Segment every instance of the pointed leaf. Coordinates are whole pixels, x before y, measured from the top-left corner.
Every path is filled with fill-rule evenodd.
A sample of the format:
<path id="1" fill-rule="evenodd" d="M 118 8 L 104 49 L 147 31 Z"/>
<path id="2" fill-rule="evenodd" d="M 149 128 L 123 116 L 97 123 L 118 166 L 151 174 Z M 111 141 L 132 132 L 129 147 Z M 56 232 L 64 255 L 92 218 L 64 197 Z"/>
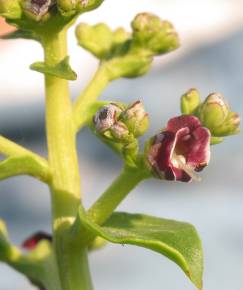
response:
<path id="1" fill-rule="evenodd" d="M 61 62 L 54 66 L 52 66 L 48 65 L 43 62 L 37 62 L 31 65 L 30 68 L 31 69 L 38 72 L 45 74 L 54 76 L 60 78 L 70 80 L 75 80 L 77 79 L 77 75 L 72 69 L 70 66 L 69 61 L 69 57 L 65 57 Z"/>
<path id="2" fill-rule="evenodd" d="M 202 286 L 203 259 L 201 243 L 198 235 L 194 227 L 187 223 L 164 219 L 140 214 L 114 213 L 108 221 L 102 227 L 94 223 L 80 212 L 81 221 L 86 228 L 95 234 L 113 243 L 128 244 L 135 245 L 149 249 L 159 253 L 167 257 L 180 266 L 185 273 L 197 287 L 200 290 Z"/>

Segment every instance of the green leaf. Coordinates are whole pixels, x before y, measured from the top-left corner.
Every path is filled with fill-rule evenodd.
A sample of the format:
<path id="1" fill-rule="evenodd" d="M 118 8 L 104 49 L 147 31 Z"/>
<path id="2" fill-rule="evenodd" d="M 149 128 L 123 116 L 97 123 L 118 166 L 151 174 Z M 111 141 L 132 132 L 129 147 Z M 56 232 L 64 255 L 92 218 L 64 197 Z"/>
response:
<path id="1" fill-rule="evenodd" d="M 69 61 L 69 57 L 65 57 L 61 62 L 54 66 L 47 65 L 46 63 L 42 62 L 37 62 L 31 65 L 30 68 L 31 69 L 38 72 L 49 75 L 57 77 L 68 80 L 75 80 L 77 79 L 77 75 L 72 69 L 70 66 Z"/>
<path id="2" fill-rule="evenodd" d="M 102 227 L 94 223 L 80 212 L 80 217 L 81 221 L 86 228 L 95 234 L 113 243 L 128 244 L 144 247 L 159 253 L 167 257 L 179 265 L 184 272 L 197 287 L 198 289 L 202 289 L 203 258 L 201 242 L 199 237 L 194 227 L 187 223 L 164 219 L 140 214 L 114 213 L 108 221 Z"/>
<path id="3" fill-rule="evenodd" d="M 19 30 L 14 31 L 10 33 L 0 36 L 0 39 L 7 39 L 5 40 L 12 39 L 19 39 L 19 38 L 23 39 L 27 39 L 40 41 L 39 37 L 38 37 L 34 31 L 27 30 L 23 30 L 19 29 Z"/>

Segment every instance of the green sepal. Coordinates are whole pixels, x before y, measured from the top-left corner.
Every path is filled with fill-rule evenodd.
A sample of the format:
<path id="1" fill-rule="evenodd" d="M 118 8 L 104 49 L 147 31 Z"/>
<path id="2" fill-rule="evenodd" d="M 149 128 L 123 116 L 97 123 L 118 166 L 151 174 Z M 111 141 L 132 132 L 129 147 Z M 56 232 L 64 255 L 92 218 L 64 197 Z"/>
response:
<path id="1" fill-rule="evenodd" d="M 0 39 L 7 39 L 5 40 L 12 39 L 20 39 L 18 38 L 34 40 L 39 41 L 41 40 L 35 32 L 30 30 L 23 30 L 19 29 L 17 30 L 12 32 L 4 35 L 0 36 Z"/>
<path id="2" fill-rule="evenodd" d="M 45 74 L 68 80 L 75 80 L 77 79 L 77 75 L 72 69 L 69 63 L 69 57 L 67 56 L 60 62 L 54 66 L 48 65 L 46 63 L 42 62 L 37 62 L 31 65 L 30 68 L 32 70 Z"/>
<path id="3" fill-rule="evenodd" d="M 224 140 L 224 138 L 222 137 L 216 137 L 212 136 L 210 140 L 210 145 L 215 145 L 223 142 Z"/>
<path id="4" fill-rule="evenodd" d="M 164 219 L 140 214 L 114 213 L 106 223 L 102 227 L 94 223 L 80 211 L 79 216 L 84 227 L 94 234 L 113 243 L 134 245 L 146 248 L 159 253 L 165 256 L 180 266 L 181 268 L 198 289 L 202 289 L 203 259 L 202 248 L 200 239 L 194 227 L 187 223 Z"/>

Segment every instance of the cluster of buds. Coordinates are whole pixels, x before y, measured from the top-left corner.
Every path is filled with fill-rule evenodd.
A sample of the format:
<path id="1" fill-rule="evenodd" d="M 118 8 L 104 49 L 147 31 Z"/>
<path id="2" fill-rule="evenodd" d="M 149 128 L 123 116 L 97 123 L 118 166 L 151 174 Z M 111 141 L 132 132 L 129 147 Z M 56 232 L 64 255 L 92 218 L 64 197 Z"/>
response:
<path id="1" fill-rule="evenodd" d="M 29 24 L 28 27 L 34 24 L 30 21 L 34 20 L 38 22 L 42 21 L 43 22 L 47 21 L 51 16 L 61 15 L 65 18 L 67 16 L 69 22 L 70 15 L 74 17 L 79 14 L 96 8 L 104 1 L 102 0 L 0 0 L 0 16 L 2 16 L 19 26 Z"/>
<path id="2" fill-rule="evenodd" d="M 92 10 L 96 8 L 100 5 L 101 5 L 104 0 L 57 0 L 57 2 L 58 8 L 62 15 L 67 16 L 68 16 L 81 13 Z"/>
<path id="3" fill-rule="evenodd" d="M 99 59 L 105 62 L 110 80 L 116 79 L 120 77 L 136 77 L 145 74 L 150 67 L 153 56 L 154 56 L 166 53 L 178 48 L 179 44 L 178 36 L 173 27 L 169 22 L 163 21 L 156 15 L 149 13 L 141 13 L 136 16 L 132 23 L 132 33 L 127 32 L 121 28 L 113 31 L 105 24 L 102 23 L 92 26 L 82 23 L 77 26 L 76 34 L 79 45 L 88 50 Z"/>
<path id="4" fill-rule="evenodd" d="M 145 49 L 153 55 L 157 55 L 161 54 L 166 53 L 175 49 L 179 46 L 178 36 L 173 26 L 170 22 L 161 20 L 158 16 L 148 13 L 142 13 L 138 14 L 132 22 L 133 36 L 133 47 L 139 49 Z"/>
<path id="5" fill-rule="evenodd" d="M 218 143 L 222 141 L 224 137 L 235 134 L 239 133 L 240 118 L 238 114 L 231 111 L 229 106 L 222 95 L 218 93 L 213 93 L 208 96 L 202 103 L 197 89 L 191 89 L 182 96 L 181 101 L 181 109 L 183 114 L 192 114 L 198 117 L 201 122 L 203 126 L 207 127 L 210 131 L 212 136 L 212 143 Z"/>
<path id="6" fill-rule="evenodd" d="M 148 113 L 146 113 L 143 105 L 141 101 L 137 101 L 126 108 L 122 105 L 113 103 L 111 103 L 100 108 L 94 117 L 93 120 L 95 131 L 107 141 L 112 147 L 112 144 L 118 144 L 122 145 L 121 149 L 123 154 L 127 148 L 134 149 L 133 144 L 137 146 L 137 142 L 136 138 L 143 135 L 147 130 L 149 126 L 149 120 Z M 135 150 L 137 153 L 137 148 Z"/>

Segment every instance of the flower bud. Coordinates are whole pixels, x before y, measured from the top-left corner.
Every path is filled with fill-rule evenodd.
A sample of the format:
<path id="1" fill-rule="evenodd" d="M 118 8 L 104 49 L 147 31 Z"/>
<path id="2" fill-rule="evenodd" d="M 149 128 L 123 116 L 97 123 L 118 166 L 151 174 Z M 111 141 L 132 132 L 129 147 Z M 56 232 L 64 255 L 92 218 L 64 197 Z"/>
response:
<path id="1" fill-rule="evenodd" d="M 22 13 L 19 1 L 17 0 L 0 0 L 0 16 L 2 16 L 8 19 L 18 19 L 20 18 Z"/>
<path id="2" fill-rule="evenodd" d="M 77 8 L 78 12 L 84 12 L 89 11 L 95 9 L 100 6 L 103 2 L 105 0 L 78 0 L 77 3 Z"/>
<path id="3" fill-rule="evenodd" d="M 194 88 L 189 90 L 184 94 L 182 95 L 181 100 L 181 112 L 184 114 L 189 114 L 187 115 L 194 114 L 194 113 L 199 105 L 200 105 L 200 97 L 199 92 L 195 89 Z"/>
<path id="4" fill-rule="evenodd" d="M 122 28 L 120 27 L 121 28 L 117 28 L 113 33 L 113 39 L 114 45 L 120 45 L 124 43 L 130 38 L 130 34 Z"/>
<path id="5" fill-rule="evenodd" d="M 125 142 L 129 142 L 130 138 L 131 140 L 131 135 L 128 129 L 125 124 L 119 121 L 115 123 L 111 126 L 110 130 L 112 137 L 116 138 L 115 139 L 114 141 Z"/>
<path id="6" fill-rule="evenodd" d="M 106 24 L 102 23 L 98 24 L 94 26 L 91 26 L 87 24 L 82 23 L 77 26 L 76 30 L 76 34 L 78 41 L 79 45 L 86 49 L 96 56 L 97 58 L 102 59 L 106 57 L 110 52 L 113 42 L 113 33 L 109 27 Z"/>
<path id="7" fill-rule="evenodd" d="M 136 137 L 142 136 L 148 129 L 149 125 L 149 118 L 148 113 L 145 112 L 144 106 L 141 101 L 137 101 L 134 103 L 125 110 L 121 115 L 122 120 L 126 125 L 130 132 Z"/>
<path id="8" fill-rule="evenodd" d="M 37 21 L 39 21 L 46 15 L 47 15 L 50 9 L 56 2 L 56 0 L 25 0 L 24 3 L 24 9 L 28 17 Z"/>
<path id="9" fill-rule="evenodd" d="M 98 111 L 94 117 L 93 121 L 95 126 L 95 130 L 99 133 L 102 133 L 108 130 L 109 129 L 116 123 L 117 117 L 122 111 L 120 107 L 115 104 L 110 104 L 104 106 Z"/>
<path id="10" fill-rule="evenodd" d="M 178 36 L 173 26 L 170 22 L 166 21 L 162 21 L 159 17 L 153 14 L 149 13 L 141 13 L 136 16 L 132 23 L 134 43 L 133 43 L 135 47 L 141 47 L 146 49 L 157 55 L 165 53 L 175 49 L 179 47 L 179 41 Z"/>
<path id="11" fill-rule="evenodd" d="M 217 93 L 211 93 L 206 99 L 201 106 L 199 110 L 199 116 L 202 123 L 213 132 L 213 128 L 220 126 L 224 122 L 228 115 L 229 111 L 228 105 L 226 103 L 222 95 L 221 95 Z"/>
<path id="12" fill-rule="evenodd" d="M 67 16 L 72 14 L 76 12 L 77 0 L 57 0 L 57 4 L 58 8 L 62 15 Z"/>
<path id="13" fill-rule="evenodd" d="M 234 112 L 231 112 L 229 107 L 225 100 L 224 100 L 223 96 L 217 93 L 212 93 L 214 94 L 210 94 L 199 108 L 198 115 L 203 125 L 210 129 L 211 132 L 214 137 L 221 137 L 229 135 L 236 134 L 239 132 L 240 118 L 238 114 Z"/>
<path id="14" fill-rule="evenodd" d="M 217 127 L 214 131 L 215 131 L 215 135 L 219 136 L 224 136 L 238 134 L 240 131 L 240 127 L 239 129 L 240 123 L 240 118 L 238 114 L 234 112 L 229 112 L 229 113 L 225 121 L 222 125 Z"/>

